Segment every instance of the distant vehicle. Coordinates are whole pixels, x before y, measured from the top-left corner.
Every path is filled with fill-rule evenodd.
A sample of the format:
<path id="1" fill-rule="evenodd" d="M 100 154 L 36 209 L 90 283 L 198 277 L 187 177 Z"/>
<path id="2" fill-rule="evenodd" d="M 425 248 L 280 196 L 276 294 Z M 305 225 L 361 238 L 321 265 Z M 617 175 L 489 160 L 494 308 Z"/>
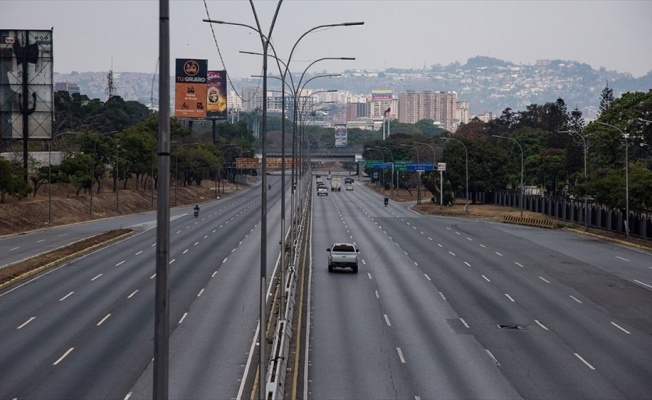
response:
<path id="1" fill-rule="evenodd" d="M 317 176 L 316 181 L 316 182 L 318 186 L 321 184 L 323 184 L 323 178 L 321 176 Z"/>
<path id="2" fill-rule="evenodd" d="M 324 185 L 317 187 L 317 194 L 318 196 L 323 195 L 328 195 L 328 190 L 326 186 Z"/>
<path id="3" fill-rule="evenodd" d="M 344 184 L 350 184 L 354 183 L 354 179 L 350 177 L 346 177 L 344 182 L 346 183 Z"/>
<path id="4" fill-rule="evenodd" d="M 354 189 L 353 184 L 349 183 L 345 185 L 345 187 L 346 191 L 353 191 Z"/>
<path id="5" fill-rule="evenodd" d="M 335 243 L 329 248 L 327 248 L 328 253 L 328 271 L 333 272 L 335 268 L 351 268 L 354 274 L 358 272 L 358 255 L 359 251 L 353 243 Z"/>
<path id="6" fill-rule="evenodd" d="M 331 191 L 341 191 L 342 181 L 341 183 L 341 178 L 337 176 L 333 177 L 332 177 L 330 185 L 331 185 Z"/>

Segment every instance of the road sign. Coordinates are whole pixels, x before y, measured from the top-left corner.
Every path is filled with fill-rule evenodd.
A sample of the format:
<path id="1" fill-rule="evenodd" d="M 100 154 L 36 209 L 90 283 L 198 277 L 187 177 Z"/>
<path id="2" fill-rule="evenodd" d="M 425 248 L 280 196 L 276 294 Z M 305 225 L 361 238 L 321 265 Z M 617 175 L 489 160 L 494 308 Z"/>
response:
<path id="1" fill-rule="evenodd" d="M 373 166 L 374 164 L 383 163 L 383 160 L 364 160 L 365 166 L 367 168 L 373 168 Z"/>
<path id="2" fill-rule="evenodd" d="M 424 163 L 418 162 L 420 163 L 407 163 L 407 171 L 432 171 L 434 170 L 433 163 Z"/>
<path id="3" fill-rule="evenodd" d="M 402 172 L 407 171 L 407 163 L 408 165 L 409 161 L 396 161 L 394 164 L 394 170 Z"/>
<path id="4" fill-rule="evenodd" d="M 440 162 L 438 163 L 437 164 L 437 170 L 440 171 L 446 171 L 446 163 L 444 162 Z"/>
<path id="5" fill-rule="evenodd" d="M 390 162 L 384 163 L 380 162 L 380 163 L 373 164 L 372 167 L 374 169 L 392 169 L 393 164 Z"/>

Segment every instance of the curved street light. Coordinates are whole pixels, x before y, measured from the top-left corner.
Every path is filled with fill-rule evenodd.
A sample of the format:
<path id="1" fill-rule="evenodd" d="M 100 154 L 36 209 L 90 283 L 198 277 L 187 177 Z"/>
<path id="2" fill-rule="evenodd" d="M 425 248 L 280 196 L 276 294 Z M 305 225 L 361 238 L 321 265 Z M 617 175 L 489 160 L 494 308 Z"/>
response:
<path id="1" fill-rule="evenodd" d="M 389 151 L 389 152 L 392 157 L 392 163 L 391 178 L 390 180 L 392 185 L 395 183 L 393 182 L 394 176 L 394 169 L 395 159 L 393 153 L 389 148 L 382 146 L 375 146 L 375 148 L 376 148 Z M 398 195 L 398 172 L 397 170 L 397 174 L 396 189 L 397 187 L 396 192 Z M 384 168 L 383 170 L 383 178 L 384 176 Z M 392 191 L 390 188 L 390 193 L 392 193 Z"/>
<path id="2" fill-rule="evenodd" d="M 520 210 L 521 218 L 523 218 L 523 212 L 524 190 L 524 156 L 523 149 L 521 145 L 516 139 L 509 137 L 497 135 L 491 135 L 494 137 L 511 140 L 517 144 L 520 150 L 521 154 L 521 185 L 520 206 Z"/>

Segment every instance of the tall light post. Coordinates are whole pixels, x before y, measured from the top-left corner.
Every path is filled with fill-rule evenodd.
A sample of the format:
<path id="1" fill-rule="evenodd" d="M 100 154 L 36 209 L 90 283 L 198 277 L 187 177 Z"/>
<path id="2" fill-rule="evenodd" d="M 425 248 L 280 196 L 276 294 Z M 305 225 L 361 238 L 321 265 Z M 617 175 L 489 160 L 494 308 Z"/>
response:
<path id="1" fill-rule="evenodd" d="M 421 175 L 420 170 L 417 170 L 418 183 L 417 190 L 417 204 L 421 204 L 421 183 L 422 185 L 421 179 Z M 413 144 L 412 145 L 408 144 L 401 144 L 401 146 L 406 147 L 410 147 L 415 149 L 417 156 L 417 165 L 420 161 L 419 152 L 418 147 Z M 435 154 L 434 149 L 433 150 L 433 154 Z M 413 142 L 416 143 L 418 142 Z"/>
<path id="2" fill-rule="evenodd" d="M 466 195 L 466 200 L 464 208 L 465 209 L 465 213 L 468 213 L 469 194 L 468 185 L 469 178 L 468 169 L 468 153 L 466 145 L 460 140 L 455 138 L 444 137 L 440 137 L 438 138 L 447 142 L 452 140 L 453 141 L 459 142 L 464 148 L 465 154 L 465 173 Z"/>
<path id="3" fill-rule="evenodd" d="M 524 155 L 522 147 L 520 143 L 515 139 L 514 138 L 497 135 L 491 135 L 494 137 L 511 140 L 517 144 L 520 150 L 521 154 L 521 183 L 520 208 L 521 218 L 523 218 L 523 212 L 524 190 Z"/>
<path id="4" fill-rule="evenodd" d="M 440 209 L 443 209 L 443 171 L 439 170 L 440 176 Z M 413 142 L 413 144 L 425 145 L 431 148 L 431 149 L 433 153 L 433 166 L 437 164 L 436 152 L 432 145 L 422 142 Z"/>
<path id="5" fill-rule="evenodd" d="M 393 152 L 389 148 L 381 146 L 375 146 L 375 148 L 376 148 L 389 151 L 389 152 L 392 157 L 392 162 L 391 177 L 390 181 L 393 186 L 394 182 L 393 183 L 394 176 L 394 169 L 395 159 L 393 155 Z M 396 187 L 398 187 L 398 182 L 396 182 Z M 383 170 L 383 177 L 384 175 L 384 168 Z M 392 193 L 392 191 L 390 188 L 390 193 Z"/>
<path id="6" fill-rule="evenodd" d="M 376 151 L 380 154 L 383 161 L 383 165 L 385 162 L 385 160 L 383 152 L 379 149 L 374 147 L 367 147 L 363 152 L 364 154 L 364 151 Z M 384 190 L 384 173 L 383 175 L 382 183 L 383 185 L 383 192 Z"/>
<path id="7" fill-rule="evenodd" d="M 620 128 L 616 126 L 609 124 L 597 121 L 594 122 L 605 126 L 610 127 L 619 131 L 625 142 L 625 172 L 626 178 L 625 186 L 626 194 L 625 192 L 626 208 L 626 213 L 624 222 L 625 226 L 625 230 L 626 238 L 629 239 L 629 184 L 628 163 L 629 165 L 628 156 L 628 142 L 629 134 L 625 132 Z"/>
<path id="8" fill-rule="evenodd" d="M 567 133 L 572 136 L 576 135 L 582 140 L 583 146 L 584 169 L 584 173 L 585 183 L 587 182 L 587 162 L 588 144 L 586 140 L 585 136 L 576 131 L 572 131 L 557 131 L 560 133 Z M 584 230 L 587 231 L 588 229 L 588 193 L 584 193 Z"/>

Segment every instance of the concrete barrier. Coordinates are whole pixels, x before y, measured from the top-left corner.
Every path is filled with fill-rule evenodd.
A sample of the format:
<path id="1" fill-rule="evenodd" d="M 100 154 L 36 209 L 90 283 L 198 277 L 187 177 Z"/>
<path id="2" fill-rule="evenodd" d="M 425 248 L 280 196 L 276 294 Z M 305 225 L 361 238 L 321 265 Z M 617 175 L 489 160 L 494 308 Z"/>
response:
<path id="1" fill-rule="evenodd" d="M 555 220 L 540 218 L 528 217 L 512 216 L 508 215 L 503 217 L 502 222 L 506 223 L 523 225 L 539 227 L 550 229 L 558 229 L 557 221 Z"/>

